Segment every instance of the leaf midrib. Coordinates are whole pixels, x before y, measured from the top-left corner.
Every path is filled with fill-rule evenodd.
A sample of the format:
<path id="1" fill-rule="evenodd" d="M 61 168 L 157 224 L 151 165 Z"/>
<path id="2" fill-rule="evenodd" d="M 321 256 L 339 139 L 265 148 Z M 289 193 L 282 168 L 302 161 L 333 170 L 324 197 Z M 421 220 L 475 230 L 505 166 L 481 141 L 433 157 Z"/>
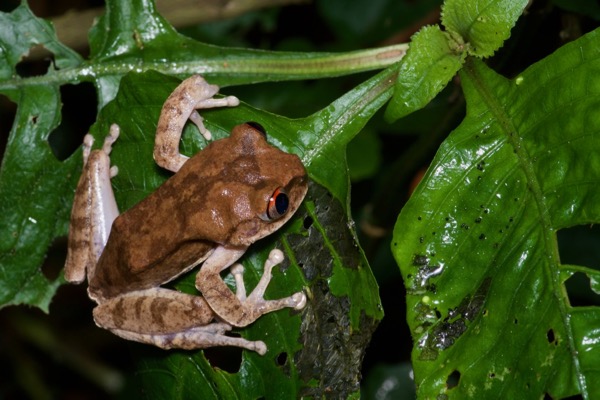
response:
<path id="1" fill-rule="evenodd" d="M 589 399 L 586 387 L 585 377 L 581 370 L 574 338 L 569 322 L 570 318 L 564 298 L 559 274 L 549 269 L 560 264 L 560 260 L 549 209 L 545 200 L 541 186 L 536 174 L 534 166 L 528 153 L 522 141 L 522 137 L 513 123 L 509 114 L 488 85 L 485 79 L 480 73 L 473 59 L 469 57 L 465 64 L 464 72 L 468 76 L 487 107 L 499 124 L 507 137 L 507 141 L 512 147 L 527 180 L 527 185 L 540 212 L 539 216 L 542 227 L 543 242 L 546 250 L 547 258 L 545 273 L 552 283 L 552 292 L 556 298 L 563 323 L 568 337 L 568 341 L 582 396 Z"/>

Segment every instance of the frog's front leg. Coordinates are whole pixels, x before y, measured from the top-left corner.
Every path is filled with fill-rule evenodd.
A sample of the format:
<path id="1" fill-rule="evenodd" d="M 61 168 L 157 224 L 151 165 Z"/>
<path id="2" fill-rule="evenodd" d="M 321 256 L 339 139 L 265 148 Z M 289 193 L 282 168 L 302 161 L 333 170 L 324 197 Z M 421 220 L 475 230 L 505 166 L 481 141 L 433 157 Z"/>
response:
<path id="1" fill-rule="evenodd" d="M 117 174 L 117 168 L 110 166 L 110 154 L 113 144 L 119 136 L 119 125 L 113 124 L 110 128 L 109 135 L 106 137 L 102 148 L 92 152 L 93 138 L 89 133 L 85 136 L 83 146 L 84 169 L 77 186 L 71 216 L 68 245 L 68 252 L 65 267 L 65 277 L 67 281 L 79 283 L 86 277 L 86 269 L 88 278 L 93 276 L 96 264 L 105 246 L 113 222 L 119 214 L 111 184 L 111 178 Z"/>
<path id="2" fill-rule="evenodd" d="M 298 292 L 288 297 L 274 300 L 264 300 L 264 293 L 270 281 L 272 268 L 283 261 L 283 253 L 277 249 L 271 251 L 265 264 L 263 274 L 257 285 L 250 295 L 246 297 L 246 293 L 241 276 L 240 267 L 236 266 L 232 267 L 238 288 L 236 294 L 232 293 L 220 276 L 220 272 L 229 267 L 244 253 L 246 249 L 229 249 L 222 247 L 218 247 L 203 264 L 196 278 L 196 285 L 211 308 L 222 320 L 234 326 L 243 327 L 251 323 L 264 314 L 284 308 L 302 309 L 306 303 L 306 295 L 302 292 Z"/>
<path id="3" fill-rule="evenodd" d="M 202 297 L 187 294 L 163 288 L 152 288 L 123 294 L 103 302 L 94 309 L 94 318 L 97 325 L 104 328 L 125 339 L 153 345 L 165 349 L 178 348 L 191 350 L 219 346 L 235 346 L 255 351 L 263 356 L 266 352 L 266 345 L 261 341 L 251 341 L 238 337 L 225 336 L 232 329 L 231 325 L 214 321 L 215 314 Z"/>
<path id="4" fill-rule="evenodd" d="M 231 107 L 239 105 L 239 100 L 233 96 L 221 98 L 213 98 L 218 92 L 219 86 L 208 84 L 200 75 L 194 75 L 182 82 L 173 92 L 164 103 L 159 120 L 155 139 L 154 158 L 158 165 L 173 172 L 177 172 L 189 158 L 179 153 L 179 142 L 185 124 L 189 118 L 198 128 L 200 132 L 207 140 L 211 140 L 211 134 L 204 126 L 202 116 L 195 110 L 219 107 Z"/>

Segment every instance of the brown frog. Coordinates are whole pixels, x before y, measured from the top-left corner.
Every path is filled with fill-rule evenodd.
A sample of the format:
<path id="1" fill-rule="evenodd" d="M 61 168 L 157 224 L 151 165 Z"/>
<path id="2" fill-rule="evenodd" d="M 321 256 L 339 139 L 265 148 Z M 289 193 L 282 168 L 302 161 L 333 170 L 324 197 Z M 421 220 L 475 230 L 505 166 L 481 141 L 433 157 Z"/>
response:
<path id="1" fill-rule="evenodd" d="M 77 187 L 72 213 L 65 276 L 69 282 L 82 282 L 87 275 L 89 296 L 99 304 L 93 311 L 96 324 L 124 338 L 165 348 L 195 349 L 216 346 L 237 346 L 265 354 L 265 343 L 225 335 L 233 327 L 244 327 L 264 314 L 287 307 L 301 310 L 307 303 L 303 291 L 278 300 L 265 300 L 263 296 L 271 278 L 271 269 L 283 260 L 283 253 L 276 249 L 269 254 L 261 279 L 250 295 L 246 295 L 242 266 L 236 263 L 252 243 L 275 231 L 288 221 L 300 205 L 307 191 L 307 175 L 299 158 L 268 144 L 262 127 L 254 122 L 235 126 L 229 137 L 211 142 L 206 148 L 189 159 L 178 151 L 183 126 L 189 118 L 206 138 L 211 138 L 197 109 L 239 105 L 236 97 L 213 98 L 219 88 L 196 75 L 184 80 L 167 99 L 162 109 L 156 133 L 154 155 L 157 164 L 176 173 L 153 193 L 120 216 L 109 180 L 117 174 L 117 168 L 110 166 L 110 152 L 119 135 L 119 127 L 113 123 L 101 149 L 91 150 L 94 138 L 87 134 L 83 144 L 84 169 Z M 196 286 L 203 296 L 192 295 L 160 287 L 201 263 L 201 267 L 196 277 Z M 236 293 L 232 293 L 219 274 L 228 267 L 235 277 Z"/>

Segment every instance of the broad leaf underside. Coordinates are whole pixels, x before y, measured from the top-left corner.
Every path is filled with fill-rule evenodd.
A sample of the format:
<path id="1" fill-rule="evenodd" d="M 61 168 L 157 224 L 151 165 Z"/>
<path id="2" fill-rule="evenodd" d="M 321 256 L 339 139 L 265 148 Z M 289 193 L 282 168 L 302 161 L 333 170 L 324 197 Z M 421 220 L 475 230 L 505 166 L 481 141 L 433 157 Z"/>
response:
<path id="1" fill-rule="evenodd" d="M 584 272 L 594 284 L 600 277 L 600 273 L 592 268 L 561 265 L 556 238 L 558 229 L 600 222 L 600 100 L 600 33 L 596 31 L 561 49 L 513 80 L 503 79 L 480 62 L 469 61 L 461 75 L 468 106 L 467 117 L 442 145 L 427 175 L 402 212 L 395 227 L 393 249 L 407 286 L 409 321 L 415 342 L 413 358 L 419 394 L 425 399 L 445 394 L 458 398 L 538 398 L 546 393 L 555 398 L 581 393 L 586 397 L 600 394 L 600 345 L 600 307 L 572 307 L 563 284 L 575 272 Z"/>

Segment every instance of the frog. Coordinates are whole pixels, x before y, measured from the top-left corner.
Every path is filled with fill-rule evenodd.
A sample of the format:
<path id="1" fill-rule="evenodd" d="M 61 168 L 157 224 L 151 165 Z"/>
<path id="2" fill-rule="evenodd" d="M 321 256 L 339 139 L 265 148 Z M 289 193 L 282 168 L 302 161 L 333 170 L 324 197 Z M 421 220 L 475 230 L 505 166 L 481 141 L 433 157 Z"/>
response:
<path id="1" fill-rule="evenodd" d="M 167 349 L 193 350 L 219 346 L 234 346 L 264 355 L 267 350 L 265 343 L 231 335 L 231 329 L 246 327 L 265 314 L 286 308 L 302 311 L 308 300 L 302 290 L 280 299 L 265 299 L 264 295 L 272 276 L 272 269 L 283 262 L 284 256 L 281 250 L 273 248 L 264 264 L 263 274 L 251 293 L 247 294 L 243 278 L 244 268 L 239 261 L 253 243 L 280 229 L 298 210 L 307 192 L 308 180 L 305 168 L 297 155 L 287 153 L 268 143 L 264 128 L 259 123 L 249 122 L 235 126 L 228 137 L 210 141 L 201 151 L 190 157 L 180 153 L 179 145 L 184 127 L 191 120 L 205 139 L 210 140 L 212 136 L 198 110 L 220 107 L 236 107 L 240 101 L 234 96 L 216 97 L 220 87 L 209 83 L 199 75 L 194 75 L 181 82 L 163 104 L 157 126 L 153 156 L 157 165 L 174 173 L 152 193 L 123 213 L 119 212 L 111 182 L 118 173 L 118 166 L 111 165 L 110 154 L 121 132 L 118 124 L 112 124 L 101 148 L 93 149 L 94 139 L 89 133 L 85 136 L 82 147 L 84 168 L 76 188 L 71 216 L 64 276 L 67 281 L 74 283 L 88 282 L 88 295 L 96 303 L 92 316 L 97 325 L 123 338 Z M 194 284 L 201 295 L 185 293 L 163 286 L 198 266 Z M 235 294 L 220 274 L 227 269 L 234 276 Z"/>

